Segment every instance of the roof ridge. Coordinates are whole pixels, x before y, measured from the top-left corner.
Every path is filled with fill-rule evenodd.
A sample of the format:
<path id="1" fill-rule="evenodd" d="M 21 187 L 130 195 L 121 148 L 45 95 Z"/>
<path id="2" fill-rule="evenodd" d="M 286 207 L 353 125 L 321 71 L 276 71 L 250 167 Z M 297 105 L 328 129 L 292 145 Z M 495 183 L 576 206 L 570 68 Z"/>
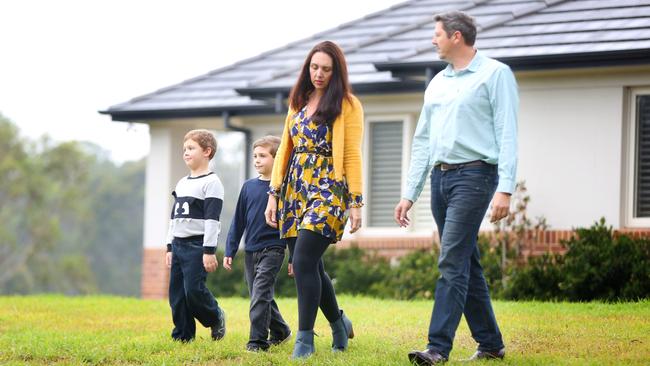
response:
<path id="1" fill-rule="evenodd" d="M 412 23 L 394 30 L 382 33 L 378 35 L 356 44 L 350 48 L 346 48 L 345 53 L 347 55 L 356 52 L 365 47 L 385 40 L 392 36 L 413 30 L 432 21 L 433 19 L 433 15 L 428 15 L 417 19 Z M 276 72 L 272 72 L 270 76 L 266 76 L 262 78 L 252 79 L 247 83 L 252 84 L 266 83 L 283 76 L 287 76 L 300 68 L 300 65 L 298 68 L 294 67 L 290 67 Z M 489 0 L 473 0 L 470 5 L 458 8 L 458 10 L 465 10 L 482 4 L 491 1 Z M 399 5 L 399 7 L 420 0 L 413 0 L 395 5 L 385 10 L 385 11 L 393 9 Z M 319 32 L 317 35 L 322 35 L 328 32 Z M 310 38 L 316 38 L 316 34 L 314 36 Z"/>
<path id="2" fill-rule="evenodd" d="M 406 0 L 373 13 L 367 14 L 362 17 L 340 24 L 333 28 L 328 29 L 298 40 L 290 42 L 284 45 L 235 62 L 231 64 L 212 70 L 200 75 L 156 90 L 152 92 L 135 97 L 117 105 L 121 105 L 126 103 L 137 102 L 148 98 L 152 96 L 178 88 L 184 85 L 198 81 L 243 65 L 250 62 L 259 60 L 261 57 L 265 57 L 274 53 L 283 51 L 291 48 L 300 43 L 320 36 L 323 34 L 342 29 L 353 25 L 362 20 L 370 19 L 381 15 L 389 11 L 406 6 L 420 0 Z M 245 81 L 248 84 L 256 79 Z"/>
<path id="3" fill-rule="evenodd" d="M 506 22 L 514 20 L 527 15 L 531 14 L 558 4 L 568 0 L 543 0 L 544 4 L 533 4 L 526 8 L 516 11 L 511 12 L 511 15 L 504 15 L 497 18 L 490 22 L 478 26 L 479 30 L 483 31 L 497 27 L 505 24 Z M 401 59 L 414 57 L 422 53 L 432 51 L 435 47 L 433 46 L 428 46 L 424 47 L 420 47 L 411 52 L 406 52 L 396 57 L 392 57 L 390 61 L 395 61 Z M 488 0 L 481 2 L 481 5 L 489 3 L 493 0 Z"/>

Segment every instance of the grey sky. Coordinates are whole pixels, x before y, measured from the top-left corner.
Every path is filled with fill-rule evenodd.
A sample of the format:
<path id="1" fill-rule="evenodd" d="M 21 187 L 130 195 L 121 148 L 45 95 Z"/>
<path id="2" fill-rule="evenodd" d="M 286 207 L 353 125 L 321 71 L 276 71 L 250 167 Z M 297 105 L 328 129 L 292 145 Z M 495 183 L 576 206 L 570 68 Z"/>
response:
<path id="1" fill-rule="evenodd" d="M 110 151 L 116 162 L 137 159 L 147 154 L 149 149 L 147 126 L 110 122 L 110 117 L 98 115 L 97 110 L 184 80 L 327 29 L 401 2 L 397 0 L 370 0 L 360 1 L 332 0 L 316 2 L 302 0 L 254 1 L 218 1 L 196 0 L 173 1 L 133 0 L 92 1 L 66 0 L 51 0 L 0 1 L 0 112 L 19 126 L 23 134 L 32 138 L 47 134 L 59 141 L 79 139 L 96 142 Z"/>

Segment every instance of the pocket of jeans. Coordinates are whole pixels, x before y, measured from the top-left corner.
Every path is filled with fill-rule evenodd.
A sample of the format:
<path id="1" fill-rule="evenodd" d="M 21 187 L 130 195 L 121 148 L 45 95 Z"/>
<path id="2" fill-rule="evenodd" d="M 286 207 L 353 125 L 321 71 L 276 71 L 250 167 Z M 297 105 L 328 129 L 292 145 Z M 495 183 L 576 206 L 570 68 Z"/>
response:
<path id="1" fill-rule="evenodd" d="M 466 183 L 472 186 L 477 192 L 488 193 L 492 190 L 493 180 L 494 180 L 491 173 L 486 170 L 489 168 L 483 167 L 465 167 L 460 171 L 460 175 Z"/>

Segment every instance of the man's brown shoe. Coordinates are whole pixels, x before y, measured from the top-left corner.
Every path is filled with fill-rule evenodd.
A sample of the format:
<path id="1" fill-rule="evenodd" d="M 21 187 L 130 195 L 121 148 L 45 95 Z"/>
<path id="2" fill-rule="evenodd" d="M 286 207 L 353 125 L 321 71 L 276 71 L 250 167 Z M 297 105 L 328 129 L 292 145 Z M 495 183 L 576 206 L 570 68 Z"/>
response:
<path id="1" fill-rule="evenodd" d="M 413 351 L 408 354 L 409 361 L 413 364 L 418 365 L 431 365 L 443 363 L 447 361 L 447 358 L 442 355 L 438 352 L 431 349 L 427 349 L 423 351 Z"/>
<path id="2" fill-rule="evenodd" d="M 503 359 L 505 356 L 505 348 L 495 351 L 476 351 L 474 355 L 468 359 L 470 360 L 468 361 L 482 360 L 486 360 Z"/>

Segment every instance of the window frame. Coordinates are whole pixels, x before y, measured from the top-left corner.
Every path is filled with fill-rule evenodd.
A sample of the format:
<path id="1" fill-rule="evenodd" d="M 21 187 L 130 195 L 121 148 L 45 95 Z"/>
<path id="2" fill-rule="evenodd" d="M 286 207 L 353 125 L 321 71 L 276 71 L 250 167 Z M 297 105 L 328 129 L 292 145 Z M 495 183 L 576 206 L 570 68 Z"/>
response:
<path id="1" fill-rule="evenodd" d="M 362 214 L 362 227 L 359 231 L 359 235 L 370 236 L 393 236 L 397 235 L 401 236 L 413 234 L 414 235 L 431 234 L 431 230 L 416 230 L 413 224 L 406 228 L 399 228 L 396 223 L 393 227 L 371 227 L 366 225 L 369 221 L 369 212 L 371 204 L 370 185 L 368 178 L 370 174 L 371 159 L 370 152 L 370 135 L 372 127 L 374 123 L 396 122 L 402 122 L 402 156 L 401 163 L 402 168 L 400 190 L 400 194 L 404 192 L 406 186 L 407 174 L 410 161 L 412 139 L 416 124 L 415 116 L 411 114 L 383 114 L 381 115 L 367 116 L 364 131 L 363 163 L 364 177 L 363 184 L 365 205 Z M 415 212 L 415 207 L 410 212 Z"/>
<path id="2" fill-rule="evenodd" d="M 645 228 L 650 227 L 650 217 L 635 217 L 635 202 L 637 167 L 638 162 L 637 149 L 637 134 L 638 130 L 637 121 L 637 109 L 636 98 L 640 95 L 650 96 L 650 87 L 640 87 L 636 88 L 631 88 L 628 92 L 626 115 L 626 128 L 624 146 L 623 184 L 623 222 L 626 227 L 635 228 Z"/>

